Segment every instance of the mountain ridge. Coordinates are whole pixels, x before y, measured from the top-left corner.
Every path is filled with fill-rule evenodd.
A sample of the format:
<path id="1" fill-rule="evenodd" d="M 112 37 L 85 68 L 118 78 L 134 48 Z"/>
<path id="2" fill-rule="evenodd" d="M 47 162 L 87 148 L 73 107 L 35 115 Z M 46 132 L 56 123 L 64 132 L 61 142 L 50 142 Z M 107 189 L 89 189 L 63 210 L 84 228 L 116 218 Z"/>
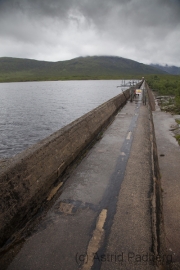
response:
<path id="1" fill-rule="evenodd" d="M 151 64 L 151 66 L 152 66 L 167 72 L 168 73 L 172 75 L 180 75 L 180 67 L 174 66 L 175 65 L 171 66 L 170 65 L 166 65 L 162 66 L 164 65 L 155 64 Z"/>
<path id="2" fill-rule="evenodd" d="M 111 56 L 89 56 L 85 57 L 79 57 L 69 60 L 53 62 L 23 58 L 3 57 L 0 58 L 0 82 L 21 81 L 30 81 L 53 80 L 65 80 L 88 79 L 118 79 L 123 78 L 126 76 L 142 76 L 148 74 L 167 74 L 166 72 L 155 67 L 148 65 L 143 64 L 133 60 L 121 57 Z"/>

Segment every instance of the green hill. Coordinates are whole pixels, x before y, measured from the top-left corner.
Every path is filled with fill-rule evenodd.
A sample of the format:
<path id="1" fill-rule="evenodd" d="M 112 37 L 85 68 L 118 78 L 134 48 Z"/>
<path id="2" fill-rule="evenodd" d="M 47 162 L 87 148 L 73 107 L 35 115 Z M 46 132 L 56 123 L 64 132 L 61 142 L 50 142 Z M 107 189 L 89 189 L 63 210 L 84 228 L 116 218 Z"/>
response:
<path id="1" fill-rule="evenodd" d="M 53 62 L 41 61 L 26 59 L 4 57 L 0 58 L 0 82 L 23 81 L 31 81 L 54 80 L 65 80 L 88 79 L 115 79 L 139 77 L 143 76 L 147 74 L 165 74 L 166 72 L 151 66 L 147 65 L 131 60 L 119 57 L 107 56 L 95 56 L 91 57 L 81 57 L 70 60 L 64 61 Z"/>

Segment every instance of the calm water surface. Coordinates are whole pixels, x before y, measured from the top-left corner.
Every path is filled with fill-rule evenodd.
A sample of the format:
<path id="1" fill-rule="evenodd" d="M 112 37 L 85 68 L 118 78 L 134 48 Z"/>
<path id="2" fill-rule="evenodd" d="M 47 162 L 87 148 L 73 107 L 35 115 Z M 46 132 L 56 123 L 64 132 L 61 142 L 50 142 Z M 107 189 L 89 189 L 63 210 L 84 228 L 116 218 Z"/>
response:
<path id="1" fill-rule="evenodd" d="M 64 81 L 48 82 L 2 83 L 0 85 L 0 132 L 1 136 L 0 143 L 0 158 L 5 158 L 10 157 L 20 152 L 29 146 L 48 136 L 59 129 L 113 97 L 122 92 L 121 87 L 117 88 L 118 85 L 121 85 L 121 81 L 115 80 L 101 81 Z"/>

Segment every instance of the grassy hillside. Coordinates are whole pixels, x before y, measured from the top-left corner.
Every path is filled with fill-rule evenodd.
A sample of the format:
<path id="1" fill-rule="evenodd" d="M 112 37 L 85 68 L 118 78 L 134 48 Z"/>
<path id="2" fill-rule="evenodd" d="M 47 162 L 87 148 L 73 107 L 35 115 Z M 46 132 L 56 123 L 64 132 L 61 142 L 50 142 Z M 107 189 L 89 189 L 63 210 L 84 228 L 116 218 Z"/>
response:
<path id="1" fill-rule="evenodd" d="M 103 56 L 95 56 L 93 57 L 81 57 L 66 61 L 52 62 L 32 60 L 28 59 L 10 58 L 6 57 L 0 58 L 0 82 L 21 81 L 30 81 L 53 80 L 65 80 L 88 79 L 106 79 L 137 78 L 143 76 L 147 74 L 162 74 L 166 71 L 159 70 L 154 67 L 147 65 L 131 60 L 119 57 Z"/>
<path id="2" fill-rule="evenodd" d="M 167 104 L 165 105 L 170 105 L 170 111 L 180 114 L 180 76 L 170 75 L 150 75 L 145 77 L 146 80 L 151 89 L 155 89 L 153 90 L 156 91 L 158 95 L 166 96 L 172 96 L 175 98 L 169 98 Z"/>

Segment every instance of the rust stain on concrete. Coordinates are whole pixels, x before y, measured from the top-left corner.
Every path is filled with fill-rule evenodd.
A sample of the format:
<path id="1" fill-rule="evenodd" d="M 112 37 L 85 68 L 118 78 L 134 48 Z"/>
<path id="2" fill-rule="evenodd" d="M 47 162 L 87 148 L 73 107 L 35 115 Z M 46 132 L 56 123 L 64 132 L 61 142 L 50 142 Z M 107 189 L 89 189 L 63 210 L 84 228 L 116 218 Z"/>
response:
<path id="1" fill-rule="evenodd" d="M 52 189 L 47 199 L 47 201 L 50 201 L 54 196 L 63 184 L 63 182 L 60 183 L 60 184 Z"/>
<path id="2" fill-rule="evenodd" d="M 73 205 L 71 204 L 66 203 L 62 202 L 60 204 L 59 210 L 64 213 L 67 214 L 72 214 Z"/>

